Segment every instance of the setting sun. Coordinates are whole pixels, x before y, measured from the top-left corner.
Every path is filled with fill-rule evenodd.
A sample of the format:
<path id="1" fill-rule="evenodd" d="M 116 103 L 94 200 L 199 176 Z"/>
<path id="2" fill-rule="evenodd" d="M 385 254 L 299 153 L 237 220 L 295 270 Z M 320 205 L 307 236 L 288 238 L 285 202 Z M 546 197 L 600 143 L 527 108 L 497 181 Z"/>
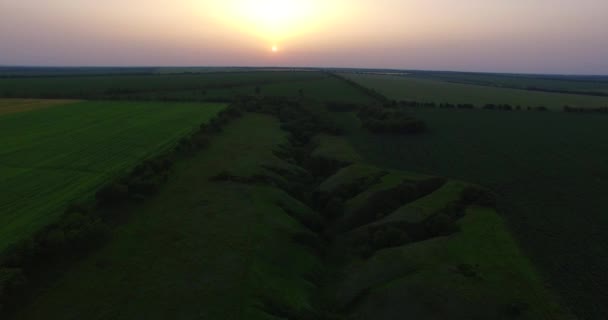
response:
<path id="1" fill-rule="evenodd" d="M 312 33 L 328 20 L 328 17 L 340 12 L 337 8 L 339 2 L 329 4 L 318 0 L 229 0 L 221 4 L 211 5 L 207 8 L 200 8 L 205 11 L 211 10 L 218 13 L 217 17 L 225 24 L 243 33 L 249 34 L 271 45 Z M 278 51 L 271 47 L 272 53 Z"/>
<path id="2" fill-rule="evenodd" d="M 276 46 L 272 46 L 271 50 L 274 54 L 275 53 L 279 51 L 279 48 L 275 45 Z"/>

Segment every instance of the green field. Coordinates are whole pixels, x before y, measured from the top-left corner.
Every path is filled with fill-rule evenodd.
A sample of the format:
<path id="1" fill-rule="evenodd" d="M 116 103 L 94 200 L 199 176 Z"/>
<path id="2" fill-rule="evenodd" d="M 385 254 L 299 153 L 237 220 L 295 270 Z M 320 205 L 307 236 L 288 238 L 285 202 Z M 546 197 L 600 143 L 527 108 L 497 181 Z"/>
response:
<path id="1" fill-rule="evenodd" d="M 76 98 L 85 99 L 189 101 L 229 101 L 238 95 L 254 95 L 258 86 L 262 95 L 298 97 L 324 101 L 329 100 L 342 100 L 350 102 L 370 102 L 369 97 L 361 93 L 346 83 L 325 73 L 304 71 L 254 71 L 250 72 L 219 72 L 195 74 L 109 75 L 88 76 L 44 77 L 0 78 L 0 97 L 13 98 Z"/>
<path id="2" fill-rule="evenodd" d="M 178 139 L 223 109 L 222 105 L 163 103 L 89 102 L 81 102 L 29 112 L 17 113 L 0 116 L 0 216 L 0 252 L 10 244 L 27 237 L 59 216 L 70 201 L 79 201 L 91 194 L 104 182 L 145 159 L 169 147 Z"/>
<path id="3" fill-rule="evenodd" d="M 448 82 L 418 78 L 414 76 L 371 75 L 359 74 L 341 74 L 344 76 L 359 83 L 364 86 L 374 89 L 391 99 L 424 102 L 463 104 L 469 103 L 481 107 L 487 104 L 509 104 L 513 106 L 519 105 L 523 108 L 543 106 L 550 109 L 561 110 L 565 105 L 579 107 L 608 107 L 608 97 L 600 97 L 570 94 L 539 92 L 524 90 Z"/>
<path id="4" fill-rule="evenodd" d="M 458 83 L 499 87 L 522 89 L 549 90 L 556 90 L 586 93 L 603 93 L 608 94 L 608 78 L 600 76 L 567 76 L 545 75 L 528 75 L 506 74 L 469 73 L 453 72 L 413 72 L 412 76 L 416 78 L 435 80 Z"/>
<path id="5" fill-rule="evenodd" d="M 456 178 L 484 185 L 499 193 L 501 212 L 527 253 L 548 278 L 553 287 L 568 300 L 578 313 L 590 318 L 598 318 L 604 311 L 602 301 L 608 300 L 608 283 L 605 277 L 600 276 L 608 266 L 608 235 L 601 230 L 608 224 L 608 217 L 605 213 L 604 193 L 608 188 L 608 129 L 604 116 L 574 115 L 562 113 L 522 113 L 479 110 L 469 111 L 434 109 L 414 109 L 414 115 L 428 123 L 431 132 L 423 135 L 402 137 L 370 135 L 359 129 L 358 119 L 353 115 L 337 114 L 344 126 L 350 126 L 349 138 L 364 158 L 376 165 Z"/>

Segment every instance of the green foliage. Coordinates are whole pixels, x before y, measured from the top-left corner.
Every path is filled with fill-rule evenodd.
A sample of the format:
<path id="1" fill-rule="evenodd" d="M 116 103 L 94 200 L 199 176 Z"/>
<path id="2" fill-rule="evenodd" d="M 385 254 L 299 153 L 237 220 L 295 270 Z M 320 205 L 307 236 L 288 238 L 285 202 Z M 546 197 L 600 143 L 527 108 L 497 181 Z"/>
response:
<path id="1" fill-rule="evenodd" d="M 425 132 L 427 128 L 426 124 L 422 121 L 414 118 L 411 114 L 407 114 L 402 110 L 397 110 L 375 106 L 367 106 L 359 111 L 358 115 L 361 121 L 363 127 L 374 133 L 407 134 L 416 134 Z"/>

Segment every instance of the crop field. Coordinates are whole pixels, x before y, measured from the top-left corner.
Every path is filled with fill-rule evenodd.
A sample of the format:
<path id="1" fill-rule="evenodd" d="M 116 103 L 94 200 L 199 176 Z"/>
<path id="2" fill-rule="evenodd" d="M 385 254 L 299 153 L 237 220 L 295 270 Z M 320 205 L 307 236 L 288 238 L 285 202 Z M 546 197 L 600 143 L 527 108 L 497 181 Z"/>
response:
<path id="1" fill-rule="evenodd" d="M 223 105 L 211 104 L 100 102 L 83 102 L 40 109 L 36 111 L 0 115 L 0 224 L 0 251 L 16 241 L 25 237 L 55 219 L 70 201 L 79 201 L 91 194 L 104 182 L 148 157 L 168 148 L 178 139 L 222 109 Z"/>
<path id="2" fill-rule="evenodd" d="M 62 105 L 75 102 L 77 101 L 72 100 L 62 100 L 40 99 L 0 99 L 0 115 L 12 113 L 29 111 L 53 106 Z"/>
<path id="3" fill-rule="evenodd" d="M 0 78 L 0 97 L 29 98 L 74 98 L 97 99 L 119 99 L 124 100 L 135 99 L 158 100 L 224 101 L 233 99 L 237 95 L 254 95 L 258 86 L 262 94 L 297 97 L 302 96 L 319 100 L 327 100 L 368 101 L 368 97 L 342 81 L 322 72 L 256 71 L 254 72 L 219 72 L 195 74 L 105 75 L 94 76 L 42 77 Z"/>
<path id="4" fill-rule="evenodd" d="M 336 101 L 356 103 L 368 103 L 374 101 L 368 96 L 361 93 L 346 83 L 333 77 L 324 77 L 293 81 L 283 82 L 272 82 L 256 84 L 241 85 L 223 88 L 215 88 L 196 90 L 188 90 L 169 92 L 155 92 L 137 93 L 129 95 L 137 98 L 161 100 L 230 101 L 236 96 L 243 95 L 251 95 L 256 93 L 256 88 L 260 88 L 260 94 L 269 96 L 288 97 L 302 97 L 310 100 L 323 101 Z"/>
<path id="5" fill-rule="evenodd" d="M 608 280 L 600 275 L 608 266 L 608 235 L 601 230 L 608 224 L 608 217 L 605 213 L 604 193 L 608 188 L 608 129 L 604 116 L 574 115 L 562 113 L 523 113 L 480 110 L 465 111 L 436 109 L 414 109 L 413 114 L 428 124 L 431 132 L 422 135 L 402 137 L 370 135 L 358 129 L 358 119 L 354 116 L 338 115 L 346 127 L 351 122 L 350 139 L 363 157 L 376 165 L 450 177 L 481 184 L 499 193 L 500 209 L 523 248 L 548 278 L 553 287 L 557 289 L 579 313 L 591 318 L 599 318 L 607 312 L 602 301 L 608 300 Z"/>
<path id="6" fill-rule="evenodd" d="M 549 90 L 560 91 L 567 91 L 585 93 L 600 93 L 608 94 L 608 78 L 600 76 L 566 76 L 544 75 L 531 75 L 497 74 L 467 73 L 456 72 L 413 72 L 412 77 L 423 79 L 435 80 L 467 84 L 522 89 Z"/>
<path id="7" fill-rule="evenodd" d="M 374 89 L 391 99 L 441 103 L 464 104 L 469 103 L 481 107 L 486 104 L 509 104 L 513 106 L 519 105 L 524 108 L 543 106 L 550 109 L 561 110 L 565 105 L 577 107 L 608 107 L 608 97 L 602 97 L 570 94 L 539 92 L 524 90 L 448 82 L 418 78 L 411 76 L 344 74 L 342 75 L 365 86 Z"/>

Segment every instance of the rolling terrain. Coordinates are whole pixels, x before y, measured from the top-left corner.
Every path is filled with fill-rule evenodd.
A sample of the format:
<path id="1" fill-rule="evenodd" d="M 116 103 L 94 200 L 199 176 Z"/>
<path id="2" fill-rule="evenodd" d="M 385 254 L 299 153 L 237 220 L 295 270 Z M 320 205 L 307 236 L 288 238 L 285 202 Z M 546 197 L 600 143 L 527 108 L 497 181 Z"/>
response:
<path id="1" fill-rule="evenodd" d="M 370 135 L 359 128 L 359 121 L 354 114 L 340 114 L 335 119 L 350 129 L 347 135 L 355 148 L 368 162 L 385 167 L 451 177 L 483 185 L 498 193 L 500 211 L 519 242 L 553 287 L 561 293 L 584 319 L 598 319 L 606 312 L 601 303 L 608 295 L 601 273 L 607 266 L 608 247 L 602 245 L 608 241 L 601 230 L 607 223 L 602 194 L 608 187 L 607 157 L 608 153 L 605 118 L 600 115 L 575 115 L 564 113 L 509 112 L 481 110 L 409 109 L 416 117 L 425 121 L 429 127 L 429 132 L 423 135 L 405 136 Z"/>
<path id="2" fill-rule="evenodd" d="M 32 283 L 7 315 L 16 319 L 163 319 L 167 318 L 296 319 L 392 319 L 404 315 L 422 319 L 573 319 L 569 306 L 583 319 L 598 319 L 605 294 L 600 272 L 607 265 L 600 226 L 607 224 L 601 213 L 605 160 L 608 144 L 602 137 L 604 116 L 555 112 L 514 112 L 394 107 L 390 99 L 467 103 L 474 99 L 497 98 L 483 103 L 512 103 L 503 98 L 560 108 L 561 94 L 381 75 L 358 75 L 362 87 L 321 71 L 255 71 L 160 74 L 86 74 L 24 76 L 0 79 L 0 95 L 31 99 L 27 100 L 0 100 L 0 106 L 41 105 L 31 111 L 0 115 L 0 143 L 9 147 L 0 156 L 0 178 L 4 187 L 0 201 L 0 239 L 6 243 L 26 239 L 46 224 L 51 227 L 32 239 L 44 249 L 35 264 L 45 268 L 24 268 Z M 106 232 L 102 241 L 76 256 L 44 256 L 49 248 L 71 249 L 72 213 L 61 215 L 66 205 L 82 201 L 86 206 L 69 209 L 96 222 L 101 219 Z M 21 278 L 19 268 L 0 264 L 0 298 Z M 31 100 L 53 97 L 90 100 L 45 108 L 47 101 Z M 574 94 L 574 99 L 601 99 L 607 98 Z M 229 106 L 201 103 L 207 101 L 230 101 Z M 388 94 L 389 100 L 365 88 L 368 84 L 379 93 Z M 27 266 L 27 255 L 19 262 Z"/>
<path id="3" fill-rule="evenodd" d="M 228 124 L 206 149 L 177 164 L 168 183 L 157 196 L 145 203 L 127 207 L 129 219 L 114 230 L 108 244 L 72 267 L 69 273 L 56 278 L 24 308 L 15 314 L 14 319 L 133 319 L 197 318 L 248 319 L 394 319 L 397 315 L 410 314 L 418 318 L 569 319 L 569 315 L 560 308 L 508 234 L 502 221 L 493 209 L 470 201 L 465 194 L 472 186 L 466 183 L 389 170 L 354 162 L 357 154 L 342 151 L 339 159 L 330 158 L 333 148 L 324 148 L 312 141 L 310 156 L 301 157 L 297 140 L 281 128 L 292 128 L 302 117 L 277 119 L 264 113 L 248 113 Z M 339 163 L 343 168 L 324 177 L 314 173 L 329 163 Z M 344 199 L 342 210 L 330 205 L 331 200 L 312 201 L 308 192 L 318 195 L 319 199 Z M 324 136 L 325 144 L 349 144 L 338 136 Z M 382 199 L 388 195 L 397 202 L 387 206 Z M 382 215 L 373 208 L 382 208 Z"/>

